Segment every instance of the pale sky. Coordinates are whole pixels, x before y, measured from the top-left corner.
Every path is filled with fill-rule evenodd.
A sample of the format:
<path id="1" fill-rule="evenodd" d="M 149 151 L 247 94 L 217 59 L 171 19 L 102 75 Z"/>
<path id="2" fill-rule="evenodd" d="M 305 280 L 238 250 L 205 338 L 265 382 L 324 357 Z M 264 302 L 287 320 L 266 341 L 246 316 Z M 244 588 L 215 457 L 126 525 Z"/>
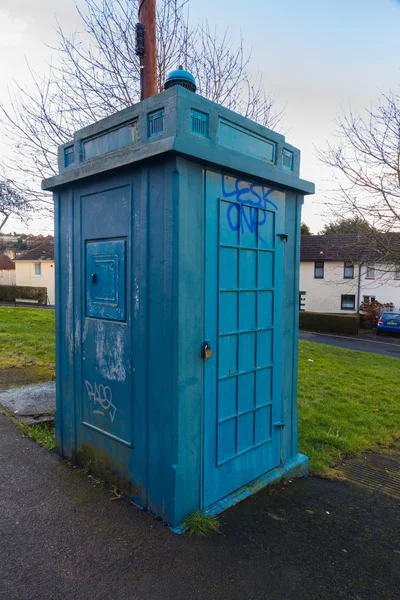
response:
<path id="1" fill-rule="evenodd" d="M 328 191 L 332 186 L 330 172 L 319 164 L 315 156 L 314 146 L 324 148 L 327 140 L 332 141 L 337 117 L 350 106 L 357 111 L 370 106 L 378 101 L 381 92 L 398 88 L 400 81 L 400 2 L 395 0 L 287 0 L 283 2 L 267 0 L 190 0 L 190 12 L 192 20 L 207 19 L 221 31 L 228 27 L 233 41 L 242 33 L 247 48 L 252 50 L 252 71 L 263 71 L 265 88 L 278 96 L 279 107 L 286 107 L 281 126 L 288 142 L 298 147 L 302 153 L 301 176 L 316 183 L 316 195 L 306 199 L 302 218 L 316 234 L 323 226 L 324 201 Z M 26 61 L 39 73 L 44 72 L 53 52 L 47 47 L 56 44 L 56 18 L 68 32 L 80 28 L 73 0 L 0 0 L 0 101 L 7 101 L 9 87 L 12 91 L 14 79 L 21 83 L 30 81 Z M 4 229 L 48 233 L 52 228 L 51 221 L 35 218 L 28 228 L 13 220 Z M 0 154 L 7 152 L 3 136 L 0 136 Z"/>

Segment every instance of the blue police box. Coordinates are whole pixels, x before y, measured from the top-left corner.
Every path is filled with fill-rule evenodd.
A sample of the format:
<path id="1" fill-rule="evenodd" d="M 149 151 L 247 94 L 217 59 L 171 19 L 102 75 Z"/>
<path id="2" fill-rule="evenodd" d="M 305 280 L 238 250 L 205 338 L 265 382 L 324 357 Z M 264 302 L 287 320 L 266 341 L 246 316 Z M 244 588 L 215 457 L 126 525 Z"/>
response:
<path id="1" fill-rule="evenodd" d="M 43 182 L 43 189 L 53 191 L 55 206 L 57 347 L 57 401 L 56 424 L 58 451 L 75 463 L 83 465 L 127 493 L 134 502 L 157 515 L 178 531 L 185 516 L 198 509 L 215 514 L 272 481 L 307 474 L 308 458 L 298 453 L 296 404 L 300 227 L 303 196 L 314 192 L 314 185 L 299 178 L 300 151 L 286 143 L 284 137 L 192 92 L 171 77 L 171 88 L 75 133 L 73 141 L 59 148 L 59 174 Z"/>

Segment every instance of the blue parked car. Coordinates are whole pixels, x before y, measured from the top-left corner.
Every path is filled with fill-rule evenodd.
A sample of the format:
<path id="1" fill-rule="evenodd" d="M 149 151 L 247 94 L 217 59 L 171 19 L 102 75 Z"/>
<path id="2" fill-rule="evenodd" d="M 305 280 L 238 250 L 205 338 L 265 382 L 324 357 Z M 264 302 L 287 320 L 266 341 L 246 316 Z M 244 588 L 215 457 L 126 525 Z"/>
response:
<path id="1" fill-rule="evenodd" d="M 400 313 L 396 312 L 383 312 L 377 322 L 377 332 L 378 336 L 381 332 L 389 332 L 391 331 L 400 333 Z"/>

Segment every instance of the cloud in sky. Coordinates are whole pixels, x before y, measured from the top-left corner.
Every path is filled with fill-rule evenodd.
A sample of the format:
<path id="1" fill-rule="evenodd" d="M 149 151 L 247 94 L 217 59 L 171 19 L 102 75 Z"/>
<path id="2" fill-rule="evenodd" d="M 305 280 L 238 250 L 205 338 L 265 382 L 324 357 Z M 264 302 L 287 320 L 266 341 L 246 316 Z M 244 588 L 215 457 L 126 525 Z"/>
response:
<path id="1" fill-rule="evenodd" d="M 32 16 L 14 17 L 8 12 L 0 11 L 0 47 L 10 47 L 17 46 L 21 40 L 23 36 L 34 23 L 35 21 Z"/>

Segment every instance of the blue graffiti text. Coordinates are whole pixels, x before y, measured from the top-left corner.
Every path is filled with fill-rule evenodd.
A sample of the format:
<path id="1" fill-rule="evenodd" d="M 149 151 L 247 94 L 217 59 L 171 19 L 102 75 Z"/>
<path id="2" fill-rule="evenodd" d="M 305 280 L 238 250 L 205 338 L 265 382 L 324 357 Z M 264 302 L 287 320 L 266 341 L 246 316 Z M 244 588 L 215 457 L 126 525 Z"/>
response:
<path id="1" fill-rule="evenodd" d="M 229 227 L 233 231 L 240 230 L 242 234 L 247 230 L 251 233 L 255 233 L 258 239 L 265 244 L 265 240 L 260 235 L 259 230 L 267 221 L 267 209 L 279 210 L 277 206 L 269 197 L 275 190 L 273 189 L 266 189 L 263 185 L 257 184 L 249 184 L 241 179 L 234 180 L 234 190 L 228 191 L 225 186 L 225 178 L 222 173 L 222 194 L 224 198 L 234 198 L 237 204 L 229 204 L 227 211 L 227 219 Z"/>

